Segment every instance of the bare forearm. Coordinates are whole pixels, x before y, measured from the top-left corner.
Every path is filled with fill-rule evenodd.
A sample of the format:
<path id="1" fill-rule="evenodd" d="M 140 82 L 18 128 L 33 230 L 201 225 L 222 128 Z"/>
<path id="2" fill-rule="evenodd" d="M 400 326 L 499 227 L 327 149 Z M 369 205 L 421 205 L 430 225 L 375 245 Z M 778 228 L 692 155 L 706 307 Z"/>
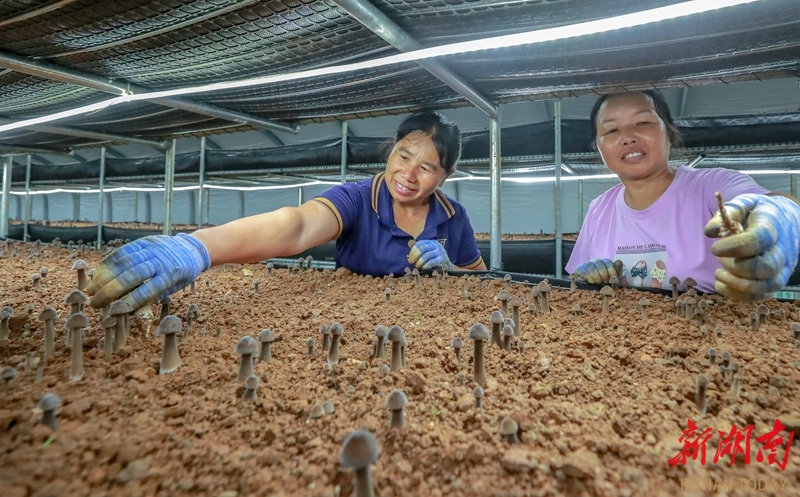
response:
<path id="1" fill-rule="evenodd" d="M 207 248 L 211 258 L 212 266 L 227 263 L 251 263 L 270 258 L 294 254 L 308 247 L 302 247 L 303 217 L 298 208 L 283 208 L 275 211 L 239 219 L 223 225 L 196 231 L 192 235 L 200 240 Z"/>

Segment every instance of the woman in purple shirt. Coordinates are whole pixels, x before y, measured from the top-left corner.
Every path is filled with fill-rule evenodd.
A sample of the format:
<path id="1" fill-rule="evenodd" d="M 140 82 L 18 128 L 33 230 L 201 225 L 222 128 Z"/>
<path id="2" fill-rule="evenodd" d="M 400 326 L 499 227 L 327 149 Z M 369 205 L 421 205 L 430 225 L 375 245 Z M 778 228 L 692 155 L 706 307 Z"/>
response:
<path id="1" fill-rule="evenodd" d="M 92 307 L 101 307 L 116 299 L 125 300 L 135 309 L 164 297 L 190 284 L 201 273 L 216 264 L 255 262 L 274 257 L 293 255 L 332 240 L 337 239 L 337 264 L 362 274 L 381 275 L 402 272 L 407 267 L 477 270 L 485 269 L 465 208 L 438 190 L 455 170 L 461 149 L 460 134 L 457 126 L 438 113 L 422 112 L 407 118 L 399 127 L 384 172 L 368 180 L 338 186 L 298 207 L 288 207 L 236 220 L 224 225 L 198 230 L 190 235 L 152 236 L 137 240 L 118 249 L 100 264 L 86 292 L 94 296 L 91 301 Z"/>
<path id="2" fill-rule="evenodd" d="M 618 276 L 622 285 L 657 288 L 668 287 L 669 278 L 694 278 L 700 291 L 717 292 L 728 297 L 747 301 L 762 300 L 784 287 L 797 262 L 800 242 L 800 207 L 795 199 L 766 190 L 744 174 L 725 169 L 672 168 L 668 164 L 671 146 L 680 145 L 680 135 L 674 124 L 667 104 L 657 91 L 646 91 L 599 96 L 591 114 L 594 144 L 607 167 L 619 177 L 621 184 L 610 189 L 592 202 L 566 269 L 588 283 L 607 284 L 611 276 Z M 740 227 L 739 233 L 724 232 L 715 192 L 720 192 L 730 221 Z"/>

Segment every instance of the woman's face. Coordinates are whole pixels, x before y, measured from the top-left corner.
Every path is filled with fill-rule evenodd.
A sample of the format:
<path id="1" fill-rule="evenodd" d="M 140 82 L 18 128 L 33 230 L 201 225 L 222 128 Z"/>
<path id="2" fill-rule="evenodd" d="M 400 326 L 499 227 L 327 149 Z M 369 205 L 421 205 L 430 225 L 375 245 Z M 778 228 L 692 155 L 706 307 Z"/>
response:
<path id="1" fill-rule="evenodd" d="M 422 205 L 427 202 L 429 196 L 444 183 L 448 175 L 440 164 L 439 155 L 429 135 L 421 132 L 412 132 L 395 145 L 388 160 L 385 172 L 385 180 L 389 191 L 393 199 L 401 205 L 412 206 Z"/>
<path id="2" fill-rule="evenodd" d="M 670 145 L 666 125 L 658 115 L 650 98 L 642 93 L 627 93 L 610 97 L 601 106 L 596 118 L 597 133 L 596 138 L 597 147 L 607 167 L 622 180 L 639 180 L 654 176 L 667 169 L 670 150 Z"/>

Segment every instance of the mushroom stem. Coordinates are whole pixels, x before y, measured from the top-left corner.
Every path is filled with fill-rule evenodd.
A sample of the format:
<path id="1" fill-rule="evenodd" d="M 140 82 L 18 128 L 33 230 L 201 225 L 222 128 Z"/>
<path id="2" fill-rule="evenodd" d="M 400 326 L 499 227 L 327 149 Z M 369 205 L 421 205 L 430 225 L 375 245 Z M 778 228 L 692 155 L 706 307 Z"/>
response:
<path id="1" fill-rule="evenodd" d="M 475 383 L 481 386 L 484 386 L 485 380 L 484 353 L 483 340 L 474 340 L 473 367 L 473 379 Z"/>
<path id="2" fill-rule="evenodd" d="M 122 316 L 118 316 L 117 322 L 114 328 L 113 353 L 117 353 L 126 344 L 126 340 L 124 326 L 124 320 Z"/>
<path id="3" fill-rule="evenodd" d="M 177 339 L 177 333 L 169 333 L 164 335 L 165 339 L 162 351 L 162 356 L 160 365 L 159 374 L 166 374 L 175 371 L 181 363 L 181 361 L 178 350 Z"/>
<path id="4" fill-rule="evenodd" d="M 392 341 L 391 363 L 390 372 L 396 372 L 400 370 L 402 366 L 401 348 L 402 346 L 401 341 Z"/>
<path id="5" fill-rule="evenodd" d="M 242 384 L 249 376 L 253 374 L 253 365 L 252 354 L 242 354 L 241 357 L 239 373 L 238 372 L 237 381 Z"/>
<path id="6" fill-rule="evenodd" d="M 603 296 L 603 303 L 602 314 L 608 314 L 609 312 L 609 296 Z"/>
<path id="7" fill-rule="evenodd" d="M 391 411 L 391 417 L 390 428 L 402 428 L 405 424 L 405 417 L 403 409 L 397 409 Z"/>
<path id="8" fill-rule="evenodd" d="M 322 351 L 327 353 L 330 349 L 330 335 L 328 334 L 324 334 L 323 336 Z"/>
<path id="9" fill-rule="evenodd" d="M 262 342 L 260 354 L 259 358 L 259 362 L 269 362 L 272 360 L 271 351 L 271 342 Z M 310 352 L 309 355 L 313 355 L 314 352 Z M 310 349 L 313 351 L 313 347 Z"/>
<path id="10" fill-rule="evenodd" d="M 330 348 L 327 359 L 328 364 L 338 364 L 339 360 L 339 335 L 334 334 L 331 339 Z"/>
<path id="11" fill-rule="evenodd" d="M 114 352 L 114 339 L 115 327 L 105 328 L 104 341 L 104 354 L 106 357 L 111 356 Z"/>
<path id="12" fill-rule="evenodd" d="M 53 320 L 45 320 L 44 325 L 45 344 L 44 357 L 45 363 L 53 356 L 55 352 L 54 337 L 55 333 Z"/>
<path id="13" fill-rule="evenodd" d="M 83 363 L 83 342 L 81 328 L 71 329 L 71 364 L 69 380 L 72 381 L 77 381 L 81 380 L 84 372 Z"/>
<path id="14" fill-rule="evenodd" d="M 354 491 L 356 497 L 374 497 L 373 484 L 369 467 L 355 469 L 355 480 Z"/>
<path id="15" fill-rule="evenodd" d="M 386 356 L 385 335 L 383 336 L 378 336 L 377 339 L 376 349 L 375 354 L 375 358 L 385 358 Z"/>

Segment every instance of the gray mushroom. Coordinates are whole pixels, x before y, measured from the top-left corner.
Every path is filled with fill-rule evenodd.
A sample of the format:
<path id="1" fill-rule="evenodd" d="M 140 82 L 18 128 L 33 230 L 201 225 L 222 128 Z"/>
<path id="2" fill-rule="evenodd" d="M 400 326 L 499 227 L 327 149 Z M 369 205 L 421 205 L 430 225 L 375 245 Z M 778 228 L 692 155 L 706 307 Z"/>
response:
<path id="1" fill-rule="evenodd" d="M 474 344 L 473 355 L 473 379 L 476 384 L 483 386 L 485 382 L 484 346 L 483 341 L 488 340 L 490 336 L 487 328 L 482 323 L 476 323 L 469 329 L 468 338 L 473 340 Z"/>
<path id="2" fill-rule="evenodd" d="M 45 340 L 44 355 L 44 361 L 47 362 L 52 358 L 55 352 L 55 334 L 54 323 L 58 318 L 56 310 L 51 307 L 47 307 L 40 312 L 37 319 L 44 323 L 44 336 Z"/>
<path id="3" fill-rule="evenodd" d="M 71 359 L 69 381 L 77 381 L 81 380 L 84 373 L 83 362 L 83 335 L 81 329 L 89 324 L 88 318 L 83 313 L 75 313 L 67 319 L 66 324 L 71 336 Z"/>
<path id="4" fill-rule="evenodd" d="M 482 387 L 480 386 L 476 386 L 473 390 L 473 396 L 475 400 L 475 408 L 478 409 L 482 409 L 482 399 L 484 396 L 484 391 Z"/>
<path id="5" fill-rule="evenodd" d="M 506 416 L 502 420 L 500 424 L 500 431 L 506 441 L 511 444 L 519 444 L 520 442 L 519 438 L 517 434 L 518 430 L 518 425 L 515 420 L 510 417 Z"/>
<path id="6" fill-rule="evenodd" d="M 460 354 L 461 350 L 464 346 L 464 343 L 462 338 L 457 336 L 452 340 L 451 345 L 454 351 L 457 358 L 458 362 L 461 362 L 461 359 Z"/>
<path id="7" fill-rule="evenodd" d="M 384 358 L 386 357 L 386 338 L 388 334 L 388 329 L 382 325 L 378 325 L 374 331 L 374 335 L 377 339 L 377 343 L 373 357 L 377 359 Z"/>
<path id="8" fill-rule="evenodd" d="M 355 497 L 374 497 L 374 490 L 370 470 L 370 465 L 374 463 L 380 456 L 380 450 L 377 441 L 372 433 L 366 430 L 358 430 L 349 434 L 344 440 L 339 457 L 339 462 L 341 466 L 355 469 L 355 478 L 354 491 Z"/>
<path id="9" fill-rule="evenodd" d="M 261 345 L 261 348 L 259 358 L 259 362 L 269 362 L 272 360 L 271 349 L 271 344 L 275 339 L 274 333 L 269 329 L 263 329 L 258 336 L 258 341 Z"/>
<path id="10" fill-rule="evenodd" d="M 243 393 L 242 400 L 249 401 L 256 399 L 257 395 L 257 391 L 259 384 L 259 378 L 254 374 L 247 377 L 244 382 L 245 392 Z"/>
<path id="11" fill-rule="evenodd" d="M 100 323 L 100 327 L 104 333 L 104 341 L 103 352 L 106 357 L 112 356 L 113 352 L 114 337 L 117 318 L 113 316 L 105 316 Z"/>
<path id="12" fill-rule="evenodd" d="M 390 372 L 398 372 L 402 367 L 401 347 L 404 336 L 404 330 L 398 325 L 394 325 L 389 329 L 388 338 L 392 342 L 391 359 L 391 365 Z"/>
<path id="13" fill-rule="evenodd" d="M 331 326 L 328 324 L 323 324 L 320 329 L 320 333 L 323 335 L 322 350 L 324 352 L 328 352 L 330 348 L 330 332 Z"/>
<path id="14" fill-rule="evenodd" d="M 504 317 L 501 311 L 493 311 L 490 315 L 489 320 L 492 327 L 490 345 L 495 344 L 502 348 L 502 330 L 504 322 Z"/>
<path id="15" fill-rule="evenodd" d="M 241 356 L 239 374 L 238 372 L 237 381 L 243 384 L 247 377 L 253 374 L 253 363 L 252 356 L 258 353 L 258 346 L 255 340 L 250 336 L 243 336 L 237 343 L 235 349 L 235 353 Z"/>
<path id="16" fill-rule="evenodd" d="M 408 402 L 406 394 L 401 390 L 395 388 L 387 397 L 386 402 L 386 406 L 391 412 L 390 428 L 402 428 L 405 424 L 405 418 L 403 409 L 404 409 Z"/>
<path id="17" fill-rule="evenodd" d="M 167 315 L 159 324 L 156 334 L 164 336 L 164 345 L 160 365 L 159 374 L 167 374 L 176 370 L 181 364 L 181 360 L 178 349 L 177 340 L 177 334 L 182 331 L 182 324 L 179 318 L 173 315 Z"/>
<path id="18" fill-rule="evenodd" d="M 330 329 L 331 337 L 331 341 L 330 348 L 328 352 L 327 363 L 333 365 L 338 364 L 339 360 L 339 351 L 340 337 L 343 332 L 343 327 L 339 322 L 332 324 Z"/>
<path id="19" fill-rule="evenodd" d="M 65 299 L 65 303 L 70 305 L 70 315 L 82 312 L 87 299 L 85 294 L 79 290 L 73 290 Z"/>
<path id="20" fill-rule="evenodd" d="M 79 259 L 74 262 L 71 269 L 77 272 L 77 288 L 82 291 L 88 284 L 86 272 L 88 269 L 88 264 L 84 261 Z"/>
<path id="21" fill-rule="evenodd" d="M 38 407 L 44 412 L 40 423 L 47 426 L 53 431 L 57 431 L 59 427 L 58 423 L 56 410 L 62 405 L 62 401 L 58 395 L 52 393 L 48 393 L 42 397 L 38 403 Z"/>
<path id="22" fill-rule="evenodd" d="M 114 316 L 118 320 L 115 328 L 114 349 L 114 353 L 116 353 L 127 344 L 126 343 L 129 331 L 129 313 L 133 311 L 132 306 L 125 301 L 119 300 L 111 304 L 108 311 L 108 316 Z"/>

